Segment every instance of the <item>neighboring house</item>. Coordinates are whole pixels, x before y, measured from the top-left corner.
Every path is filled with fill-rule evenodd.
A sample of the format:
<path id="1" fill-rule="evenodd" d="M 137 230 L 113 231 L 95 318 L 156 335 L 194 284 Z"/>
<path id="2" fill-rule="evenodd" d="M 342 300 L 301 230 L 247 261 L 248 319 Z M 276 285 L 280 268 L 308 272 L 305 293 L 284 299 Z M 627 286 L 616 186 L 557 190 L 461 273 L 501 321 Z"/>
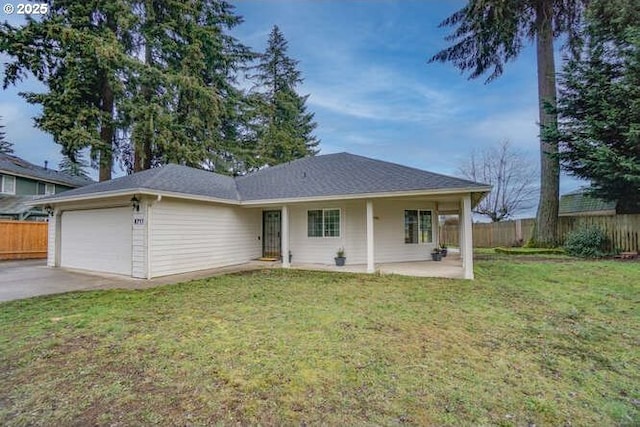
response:
<path id="1" fill-rule="evenodd" d="M 366 264 L 368 272 L 374 272 L 376 263 L 429 260 L 431 251 L 438 243 L 438 214 L 443 213 L 460 213 L 461 253 L 465 278 L 473 278 L 471 210 L 491 188 L 486 185 L 346 153 L 339 153 L 305 158 L 235 178 L 173 164 L 73 190 L 38 201 L 54 212 L 49 222 L 49 246 L 48 265 L 115 273 L 140 278 L 149 278 L 242 263 L 265 256 L 281 258 L 284 267 L 289 267 L 289 253 L 295 263 L 331 264 L 338 249 L 344 248 L 348 264 Z"/>
<path id="2" fill-rule="evenodd" d="M 58 171 L 35 165 L 16 156 L 0 153 L 0 219 L 15 219 L 19 220 L 30 219 L 46 219 L 48 214 L 41 209 L 30 205 L 33 201 L 44 196 L 57 194 L 61 192 L 93 183 L 93 181 L 85 178 L 68 175 Z"/>
<path id="3" fill-rule="evenodd" d="M 559 207 L 559 216 L 588 216 L 611 215 L 616 215 L 616 203 L 589 196 L 585 187 L 572 192 L 561 196 Z"/>

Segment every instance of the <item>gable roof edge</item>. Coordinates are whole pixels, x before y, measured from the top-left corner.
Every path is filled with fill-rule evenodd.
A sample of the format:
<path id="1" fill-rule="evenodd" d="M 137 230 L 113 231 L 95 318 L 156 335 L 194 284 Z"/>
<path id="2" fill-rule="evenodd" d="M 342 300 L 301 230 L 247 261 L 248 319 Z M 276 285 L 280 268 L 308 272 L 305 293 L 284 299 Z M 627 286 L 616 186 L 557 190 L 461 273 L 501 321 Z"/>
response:
<path id="1" fill-rule="evenodd" d="M 224 204 L 237 205 L 241 204 L 240 200 L 218 198 L 207 196 L 153 189 L 142 187 L 137 188 L 125 189 L 110 191 L 81 194 L 79 195 L 64 196 L 64 192 L 60 195 L 50 196 L 35 201 L 30 204 L 35 206 L 73 202 L 85 201 L 131 195 L 140 195 L 170 197 L 198 201 L 211 202 Z"/>

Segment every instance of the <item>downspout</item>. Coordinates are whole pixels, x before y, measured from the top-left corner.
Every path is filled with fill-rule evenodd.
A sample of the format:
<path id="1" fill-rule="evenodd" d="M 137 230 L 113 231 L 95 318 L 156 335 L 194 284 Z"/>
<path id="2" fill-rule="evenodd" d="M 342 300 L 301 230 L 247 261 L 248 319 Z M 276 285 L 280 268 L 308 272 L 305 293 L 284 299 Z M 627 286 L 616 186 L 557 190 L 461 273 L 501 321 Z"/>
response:
<path id="1" fill-rule="evenodd" d="M 151 259 L 152 253 L 151 249 L 152 235 L 152 229 L 151 225 L 152 219 L 152 208 L 155 204 L 160 202 L 162 199 L 162 195 L 158 194 L 156 197 L 155 201 L 152 201 L 147 204 L 146 227 L 146 259 L 147 263 L 146 270 L 147 274 L 147 279 L 151 279 L 153 277 L 152 272 L 152 264 Z"/>

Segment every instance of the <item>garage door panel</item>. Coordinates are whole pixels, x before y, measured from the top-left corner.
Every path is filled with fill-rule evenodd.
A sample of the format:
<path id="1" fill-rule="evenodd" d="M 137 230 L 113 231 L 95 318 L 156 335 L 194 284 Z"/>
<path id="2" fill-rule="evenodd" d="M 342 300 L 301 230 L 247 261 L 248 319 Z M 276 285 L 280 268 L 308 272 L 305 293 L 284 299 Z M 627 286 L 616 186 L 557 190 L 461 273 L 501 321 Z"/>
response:
<path id="1" fill-rule="evenodd" d="M 63 267 L 83 269 L 127 275 L 131 275 L 131 211 L 129 207 L 118 208 L 68 211 L 62 213 L 61 234 L 61 263 Z"/>

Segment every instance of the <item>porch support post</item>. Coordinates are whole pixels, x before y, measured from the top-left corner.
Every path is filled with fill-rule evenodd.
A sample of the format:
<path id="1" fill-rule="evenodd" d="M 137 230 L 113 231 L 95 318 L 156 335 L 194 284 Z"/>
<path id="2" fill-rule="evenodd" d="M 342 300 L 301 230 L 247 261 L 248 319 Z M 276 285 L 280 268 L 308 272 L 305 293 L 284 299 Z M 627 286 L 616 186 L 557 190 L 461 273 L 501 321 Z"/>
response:
<path id="1" fill-rule="evenodd" d="M 282 263 L 282 268 L 290 268 L 289 255 L 290 248 L 289 245 L 289 217 L 288 206 L 284 205 L 281 210 L 281 241 Z"/>
<path id="2" fill-rule="evenodd" d="M 434 231 L 433 234 L 434 235 L 433 242 L 435 242 L 437 247 L 441 246 L 443 244 L 442 237 L 440 234 L 439 210 L 439 205 L 437 201 L 435 204 L 434 213 L 434 217 L 432 220 L 432 226 Z"/>
<path id="3" fill-rule="evenodd" d="M 367 246 L 367 272 L 371 273 L 375 272 L 374 251 L 374 231 L 373 204 L 372 200 L 366 200 L 366 216 Z"/>
<path id="4" fill-rule="evenodd" d="M 471 197 L 469 193 L 462 198 L 460 214 L 460 229 L 461 231 L 460 246 L 464 275 L 465 279 L 474 279 L 473 266 L 473 254 L 472 229 Z"/>
<path id="5" fill-rule="evenodd" d="M 464 209 L 463 202 L 464 201 L 460 200 L 458 214 L 458 243 L 460 252 L 460 256 L 463 263 L 463 268 L 465 260 L 464 255 L 465 250 L 464 243 L 465 242 L 464 235 L 465 228 L 464 225 Z"/>

